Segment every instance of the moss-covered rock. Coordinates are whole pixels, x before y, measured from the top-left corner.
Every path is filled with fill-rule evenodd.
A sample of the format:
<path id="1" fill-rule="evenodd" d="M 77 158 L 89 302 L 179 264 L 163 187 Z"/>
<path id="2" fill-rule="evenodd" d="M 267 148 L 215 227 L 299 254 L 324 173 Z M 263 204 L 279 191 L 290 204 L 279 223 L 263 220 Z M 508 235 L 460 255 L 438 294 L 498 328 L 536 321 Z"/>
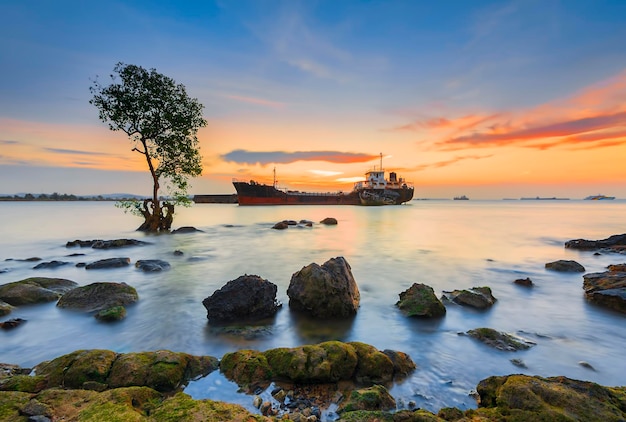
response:
<path id="1" fill-rule="evenodd" d="M 477 328 L 466 332 L 471 337 L 499 350 L 508 351 L 514 351 L 528 349 L 535 344 L 522 338 L 490 328 Z"/>
<path id="2" fill-rule="evenodd" d="M 449 292 L 444 292 L 444 298 L 460 305 L 467 306 L 478 309 L 486 309 L 492 306 L 497 300 L 493 295 L 491 289 L 485 285 L 481 287 L 474 287 L 470 289 L 456 290 Z"/>
<path id="3" fill-rule="evenodd" d="M 37 393 L 47 388 L 48 384 L 46 377 L 39 375 L 33 376 L 17 374 L 0 381 L 0 391 L 17 391 L 31 393 Z"/>
<path id="4" fill-rule="evenodd" d="M 416 365 L 408 354 L 404 353 L 404 352 L 387 349 L 382 351 L 385 355 L 389 357 L 393 365 L 394 378 L 402 378 L 407 376 L 411 373 L 416 369 Z"/>
<path id="5" fill-rule="evenodd" d="M 10 305 L 17 306 L 56 301 L 63 293 L 75 288 L 79 284 L 70 280 L 57 278 L 37 277 L 33 277 L 22 280 L 6 284 L 0 286 L 0 299 Z"/>
<path id="6" fill-rule="evenodd" d="M 515 375 L 490 377 L 479 383 L 477 390 L 481 398 L 480 408 L 470 413 L 475 416 L 490 417 L 496 416 L 493 420 L 532 421 L 620 421 L 626 420 L 626 387 L 604 387 L 591 382 L 574 380 L 563 377 L 542 378 L 537 376 Z M 466 411 L 466 416 L 470 416 Z"/>
<path id="7" fill-rule="evenodd" d="M 241 350 L 234 352 L 225 354 L 222 358 L 219 365 L 221 372 L 229 379 L 235 382 L 242 387 L 252 389 L 258 385 L 267 385 L 271 379 L 273 374 L 266 357 L 262 352 L 251 350 Z"/>
<path id="8" fill-rule="evenodd" d="M 358 342 L 347 343 L 354 348 L 357 355 L 358 361 L 354 376 L 355 380 L 360 383 L 386 383 L 392 381 L 394 373 L 394 366 L 391 358 L 371 345 Z"/>
<path id="9" fill-rule="evenodd" d="M 396 408 L 396 404 L 395 400 L 384 386 L 380 385 L 375 385 L 371 387 L 363 389 L 353 390 L 347 400 L 341 403 L 339 410 L 339 412 L 346 412 L 358 410 L 391 410 Z"/>
<path id="10" fill-rule="evenodd" d="M 108 322 L 118 321 L 124 319 L 126 316 L 126 308 L 123 306 L 114 306 L 114 307 L 102 310 L 95 314 L 95 318 L 99 320 L 99 321 Z"/>
<path id="11" fill-rule="evenodd" d="M 76 288 L 63 295 L 57 304 L 58 307 L 80 310 L 86 312 L 97 312 L 119 306 L 125 306 L 134 303 L 138 300 L 138 295 L 136 289 L 124 283 L 100 282 Z"/>
<path id="12" fill-rule="evenodd" d="M 95 350 L 79 350 L 52 360 L 40 364 L 35 367 L 35 371 L 38 375 L 46 378 L 50 387 L 56 386 L 75 389 L 83 388 L 84 382 L 93 381 L 106 384 L 113 363 L 117 358 L 118 355 L 114 352 L 106 350 L 93 349 Z"/>
<path id="13" fill-rule="evenodd" d="M 402 311 L 404 315 L 411 317 L 423 317 L 427 318 L 434 317 L 440 317 L 446 315 L 446 309 L 442 302 L 437 298 L 432 287 L 419 283 L 415 283 L 408 289 L 398 295 L 400 299 L 395 305 Z"/>
<path id="14" fill-rule="evenodd" d="M 11 391 L 0 391 L 0 421 L 13 421 L 17 422 L 22 421 L 27 422 L 28 417 L 20 414 L 20 409 L 27 405 L 30 400 L 32 395 L 28 393 Z"/>
<path id="15" fill-rule="evenodd" d="M 182 393 L 178 393 L 172 397 L 168 398 L 158 407 L 151 414 L 151 420 L 162 422 L 197 421 L 223 421 L 242 422 L 265 421 L 271 421 L 272 419 L 257 415 L 252 414 L 242 407 L 238 405 L 208 400 L 194 400 L 186 394 Z"/>
<path id="16" fill-rule="evenodd" d="M 14 308 L 13 306 L 1 300 L 0 301 L 0 317 L 5 316 L 11 313 Z"/>

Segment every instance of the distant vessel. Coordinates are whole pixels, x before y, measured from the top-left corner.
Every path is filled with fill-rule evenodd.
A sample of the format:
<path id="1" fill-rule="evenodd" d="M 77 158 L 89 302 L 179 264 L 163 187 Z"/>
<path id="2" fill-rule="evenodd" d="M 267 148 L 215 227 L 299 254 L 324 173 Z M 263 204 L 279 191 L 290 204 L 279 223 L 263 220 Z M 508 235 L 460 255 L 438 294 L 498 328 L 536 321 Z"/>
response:
<path id="1" fill-rule="evenodd" d="M 461 196 L 457 196 L 452 199 L 456 200 L 469 200 L 469 198 L 467 196 L 463 195 Z"/>
<path id="2" fill-rule="evenodd" d="M 607 196 L 599 194 L 600 195 L 592 195 L 585 198 L 583 199 L 588 200 L 613 200 L 616 198 L 612 196 Z"/>
<path id="3" fill-rule="evenodd" d="M 380 169 L 366 172 L 364 181 L 360 181 L 355 183 L 352 191 L 347 193 L 341 192 L 305 192 L 277 189 L 276 175 L 274 169 L 274 180 L 272 185 L 258 183 L 252 180 L 248 182 L 244 181 L 233 180 L 233 184 L 236 190 L 238 203 L 243 206 L 252 205 L 369 205 L 399 205 L 413 199 L 414 189 L 413 185 L 402 178 L 398 178 L 395 172 L 389 172 L 389 179 L 385 179 L 385 172 L 382 166 L 382 153 Z M 195 202 L 203 202 L 203 195 L 197 195 L 193 197 Z"/>
<path id="4" fill-rule="evenodd" d="M 538 197 L 523 197 L 519 199 L 524 200 L 568 200 L 571 198 L 566 198 L 548 197 L 542 197 L 536 196 Z"/>

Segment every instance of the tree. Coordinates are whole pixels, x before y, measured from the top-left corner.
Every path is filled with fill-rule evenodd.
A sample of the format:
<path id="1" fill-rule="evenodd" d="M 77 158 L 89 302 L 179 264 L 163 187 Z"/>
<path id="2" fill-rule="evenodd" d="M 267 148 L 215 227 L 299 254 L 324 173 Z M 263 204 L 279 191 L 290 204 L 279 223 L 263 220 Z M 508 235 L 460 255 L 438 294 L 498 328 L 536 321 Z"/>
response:
<path id="1" fill-rule="evenodd" d="M 196 99 L 188 96 L 184 85 L 178 84 L 172 79 L 159 73 L 154 69 L 147 70 L 139 66 L 119 63 L 114 68 L 110 85 L 102 86 L 96 78 L 89 90 L 94 95 L 89 103 L 99 108 L 99 119 L 107 124 L 112 131 L 123 131 L 131 140 L 133 144 L 132 151 L 143 155 L 152 178 L 153 186 L 151 198 L 142 201 L 132 200 L 118 202 L 118 206 L 136 215 L 144 217 L 144 222 L 137 230 L 154 232 L 167 231 L 171 228 L 175 205 L 189 206 L 191 202 L 187 196 L 188 178 L 200 175 L 202 171 L 202 166 L 197 137 L 197 131 L 208 124 L 202 115 L 203 105 Z M 165 199 L 158 197 L 162 182 L 169 194 Z"/>

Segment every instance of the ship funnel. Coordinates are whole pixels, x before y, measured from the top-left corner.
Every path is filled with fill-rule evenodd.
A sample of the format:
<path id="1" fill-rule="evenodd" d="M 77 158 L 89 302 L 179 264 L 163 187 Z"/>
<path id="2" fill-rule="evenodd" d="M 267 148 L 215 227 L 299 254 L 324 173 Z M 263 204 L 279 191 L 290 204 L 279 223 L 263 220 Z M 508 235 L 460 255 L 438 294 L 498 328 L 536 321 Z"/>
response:
<path id="1" fill-rule="evenodd" d="M 397 182 L 397 174 L 394 172 L 390 172 L 390 182 Z"/>

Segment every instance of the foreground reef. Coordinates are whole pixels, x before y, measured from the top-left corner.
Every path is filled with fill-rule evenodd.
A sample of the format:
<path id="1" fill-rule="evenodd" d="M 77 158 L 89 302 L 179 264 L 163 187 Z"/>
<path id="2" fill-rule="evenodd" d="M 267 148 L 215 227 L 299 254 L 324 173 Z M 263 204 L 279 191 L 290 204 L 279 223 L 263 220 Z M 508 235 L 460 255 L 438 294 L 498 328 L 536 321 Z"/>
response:
<path id="1" fill-rule="evenodd" d="M 221 363 L 215 358 L 168 351 L 145 352 L 121 354 L 106 350 L 80 350 L 37 365 L 33 370 L 0 363 L 0 421 L 272 421 L 279 420 L 320 421 L 320 416 L 303 412 L 273 412 L 266 407 L 254 413 L 239 405 L 205 399 L 196 401 L 182 391 L 189 380 L 204 376 L 218 368 L 244 388 L 270 381 L 299 381 L 290 387 L 322 397 L 324 389 L 334 392 L 333 398 L 319 405 L 327 407 L 331 402 L 339 402 L 338 413 L 333 419 L 348 421 L 626 421 L 626 387 L 605 387 L 595 383 L 560 377 L 547 378 L 523 375 L 493 376 L 481 381 L 477 387 L 478 408 L 463 411 L 456 408 L 443 408 L 436 414 L 422 409 L 396 410 L 395 402 L 384 385 L 414 369 L 409 357 L 400 352 L 378 351 L 372 346 L 360 343 L 327 342 L 298 348 L 271 349 L 265 352 L 241 351 L 226 355 Z M 355 379 L 354 388 L 346 390 L 344 385 L 338 401 L 338 380 Z M 387 371 L 380 372 L 374 367 L 382 362 Z M 255 362 L 264 368 L 255 367 Z"/>

